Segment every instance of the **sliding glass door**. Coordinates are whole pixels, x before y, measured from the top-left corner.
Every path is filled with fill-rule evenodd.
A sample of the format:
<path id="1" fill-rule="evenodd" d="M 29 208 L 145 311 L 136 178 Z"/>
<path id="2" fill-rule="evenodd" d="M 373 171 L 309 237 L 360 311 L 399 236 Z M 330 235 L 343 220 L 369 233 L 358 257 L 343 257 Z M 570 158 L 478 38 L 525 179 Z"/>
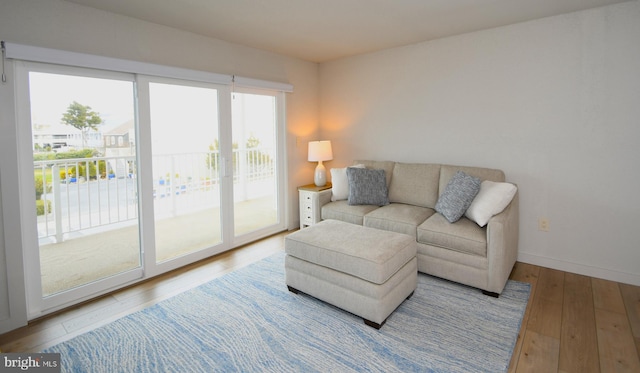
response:
<path id="1" fill-rule="evenodd" d="M 218 89 L 210 86 L 189 84 L 185 82 L 164 83 L 150 82 L 149 87 L 152 156 L 156 262 L 159 263 L 218 245 L 222 243 L 221 196 L 221 183 L 220 174 L 222 166 L 220 152 L 219 128 Z"/>
<path id="2" fill-rule="evenodd" d="M 139 164 L 136 154 L 134 80 L 132 75 L 45 65 L 31 64 L 19 70 L 23 83 L 20 87 L 22 102 L 21 116 L 28 125 L 20 127 L 25 139 L 30 139 L 23 158 L 30 159 L 28 182 L 34 190 L 24 202 L 36 212 L 34 232 L 28 241 L 36 249 L 30 252 L 32 270 L 28 279 L 30 303 L 38 310 L 59 306 L 75 299 L 80 299 L 101 290 L 142 277 L 137 173 Z"/>
<path id="3" fill-rule="evenodd" d="M 268 93 L 257 91 L 242 90 L 232 94 L 232 133 L 234 182 L 233 186 L 234 198 L 234 231 L 235 237 L 241 237 L 271 227 L 281 225 L 281 220 L 279 204 L 281 198 L 279 193 L 281 182 L 280 178 L 278 136 L 278 125 L 277 96 L 272 93 Z"/>
<path id="4" fill-rule="evenodd" d="M 27 286 L 30 319 L 216 254 L 284 229 L 284 97 L 282 93 L 263 90 L 235 89 L 227 85 L 62 66 L 20 62 L 17 69 L 18 117 L 21 162 L 25 164 L 20 179 L 31 192 L 21 194 L 21 204 L 26 220 L 34 223 L 25 229 Z"/>

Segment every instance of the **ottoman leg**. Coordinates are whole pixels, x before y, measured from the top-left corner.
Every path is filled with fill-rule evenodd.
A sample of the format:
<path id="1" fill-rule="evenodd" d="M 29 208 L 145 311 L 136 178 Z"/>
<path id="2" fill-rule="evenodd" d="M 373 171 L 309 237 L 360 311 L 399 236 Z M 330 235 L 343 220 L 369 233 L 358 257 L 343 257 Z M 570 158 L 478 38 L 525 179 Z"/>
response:
<path id="1" fill-rule="evenodd" d="M 496 298 L 499 298 L 500 293 L 491 292 L 483 290 L 484 291 L 482 291 L 484 295 Z"/>
<path id="2" fill-rule="evenodd" d="M 409 299 L 413 296 L 414 292 L 410 292 L 412 293 L 408 295 L 406 299 L 408 300 Z"/>
<path id="3" fill-rule="evenodd" d="M 300 292 L 300 291 L 288 285 L 287 286 L 288 290 L 293 293 L 295 294 L 299 294 Z"/>
<path id="4" fill-rule="evenodd" d="M 386 319 L 381 323 L 379 324 L 369 320 L 365 319 L 363 319 L 365 324 L 368 326 L 375 328 L 377 330 L 378 330 L 385 324 L 386 320 Z"/>

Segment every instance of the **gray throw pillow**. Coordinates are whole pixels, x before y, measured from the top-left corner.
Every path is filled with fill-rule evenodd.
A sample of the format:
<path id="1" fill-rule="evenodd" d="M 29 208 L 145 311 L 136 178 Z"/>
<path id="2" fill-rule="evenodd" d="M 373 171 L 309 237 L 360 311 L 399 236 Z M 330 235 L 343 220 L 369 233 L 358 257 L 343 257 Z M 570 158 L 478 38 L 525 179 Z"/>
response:
<path id="1" fill-rule="evenodd" d="M 386 181 L 385 171 L 380 169 L 354 168 L 350 167 L 346 169 L 349 187 L 348 205 L 372 205 L 383 206 L 389 204 L 388 191 Z"/>
<path id="2" fill-rule="evenodd" d="M 451 223 L 458 221 L 464 214 L 469 207 L 480 190 L 481 183 L 480 179 L 469 175 L 459 170 L 450 180 L 438 200 L 435 206 L 435 210 L 441 214 Z"/>

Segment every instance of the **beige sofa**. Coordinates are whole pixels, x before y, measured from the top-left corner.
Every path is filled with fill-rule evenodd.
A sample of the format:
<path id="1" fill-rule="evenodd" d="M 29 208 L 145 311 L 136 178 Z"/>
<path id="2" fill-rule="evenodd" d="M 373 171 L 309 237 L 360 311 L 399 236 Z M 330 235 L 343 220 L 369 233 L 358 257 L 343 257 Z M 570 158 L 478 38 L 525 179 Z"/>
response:
<path id="1" fill-rule="evenodd" d="M 484 168 L 433 164 L 413 164 L 388 161 L 357 161 L 353 164 L 363 165 L 368 169 L 381 169 L 385 172 L 389 203 L 385 205 L 351 205 L 343 196 L 335 195 L 332 201 L 327 198 L 321 201 L 321 219 L 333 219 L 374 228 L 401 233 L 413 236 L 417 243 L 417 261 L 418 271 L 481 289 L 488 295 L 497 296 L 502 292 L 517 257 L 519 230 L 519 212 L 517 188 L 513 187 L 515 193 L 504 210 L 491 217 L 485 227 L 465 216 L 452 223 L 435 210 L 438 200 L 452 178 L 459 171 L 483 181 L 487 180 L 496 184 L 506 185 L 504 173 L 500 170 Z M 335 192 L 343 188 L 337 176 L 339 169 L 331 170 Z"/>

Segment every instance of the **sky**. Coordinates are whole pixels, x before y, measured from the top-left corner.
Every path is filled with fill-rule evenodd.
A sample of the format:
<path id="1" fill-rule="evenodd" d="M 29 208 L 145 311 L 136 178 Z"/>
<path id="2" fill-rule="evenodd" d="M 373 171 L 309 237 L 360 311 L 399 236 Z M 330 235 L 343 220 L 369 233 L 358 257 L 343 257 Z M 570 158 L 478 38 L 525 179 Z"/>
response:
<path id="1" fill-rule="evenodd" d="M 169 154 L 207 151 L 217 138 L 219 129 L 217 99 L 218 89 L 155 83 L 150 83 L 152 145 L 154 154 Z M 37 124 L 60 124 L 63 113 L 73 101 L 89 106 L 100 115 L 104 122 L 101 131 L 105 132 L 134 118 L 134 82 L 128 81 L 36 72 L 29 74 L 32 123 Z M 262 146 L 274 147 L 275 141 L 275 99 L 271 96 L 244 94 L 236 95 L 233 104 L 234 125 L 232 130 L 233 142 L 243 143 L 246 137 L 253 135 L 259 138 Z"/>
<path id="2" fill-rule="evenodd" d="M 32 122 L 36 124 L 60 124 L 62 116 L 73 101 L 89 106 L 100 115 L 107 127 L 119 125 L 133 118 L 134 114 L 133 87 L 133 82 L 43 73 L 37 72 L 31 72 L 29 76 L 30 82 L 30 94 Z"/>

